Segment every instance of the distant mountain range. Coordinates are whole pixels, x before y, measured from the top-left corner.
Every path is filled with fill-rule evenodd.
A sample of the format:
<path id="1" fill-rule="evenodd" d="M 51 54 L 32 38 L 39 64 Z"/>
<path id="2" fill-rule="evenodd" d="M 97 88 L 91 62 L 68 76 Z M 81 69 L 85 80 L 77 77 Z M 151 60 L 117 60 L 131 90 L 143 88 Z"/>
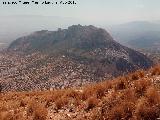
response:
<path id="1" fill-rule="evenodd" d="M 16 16 L 1 16 L 0 23 L 1 28 L 0 31 L 0 43 L 4 43 L 3 46 L 1 44 L 0 48 L 7 46 L 14 40 L 22 36 L 28 35 L 35 31 L 42 30 L 51 30 L 51 31 L 55 30 L 59 28 L 66 28 L 71 25 L 80 23 L 85 25 L 89 23 L 85 21 L 73 18 L 62 17 L 54 16 L 47 16 L 23 15 L 18 15 Z M 154 48 L 159 49 L 158 47 L 160 43 L 160 22 L 158 21 L 149 22 L 145 21 L 134 21 L 136 22 L 131 22 L 123 24 L 109 26 L 105 29 L 109 30 L 110 33 L 113 37 L 117 41 L 124 45 L 134 48 L 148 48 L 150 49 Z M 103 26 L 105 25 L 101 25 L 99 26 Z"/>
<path id="2" fill-rule="evenodd" d="M 109 27 L 110 29 L 110 31 L 114 38 L 121 43 L 130 47 L 141 49 L 160 49 L 159 47 L 160 45 L 160 22 L 157 21 L 153 22 L 139 21 L 135 21 L 137 22 L 132 22 L 124 24 L 119 25 L 115 25 L 111 27 Z"/>
<path id="3" fill-rule="evenodd" d="M 35 89 L 64 87 L 77 86 L 93 82 L 104 80 L 120 75 L 130 72 L 134 71 L 140 68 L 143 69 L 151 67 L 154 63 L 144 55 L 138 52 L 124 46 L 116 42 L 106 30 L 92 26 L 93 25 L 88 26 L 74 25 L 69 27 L 66 29 L 59 29 L 56 31 L 49 31 L 45 30 L 34 32 L 33 34 L 19 38 L 10 44 L 6 52 L 1 54 L 0 61 L 4 63 L 1 69 L 1 81 L 0 81 L 3 85 L 3 89 L 7 91 L 11 89 L 18 90 L 26 90 Z"/>

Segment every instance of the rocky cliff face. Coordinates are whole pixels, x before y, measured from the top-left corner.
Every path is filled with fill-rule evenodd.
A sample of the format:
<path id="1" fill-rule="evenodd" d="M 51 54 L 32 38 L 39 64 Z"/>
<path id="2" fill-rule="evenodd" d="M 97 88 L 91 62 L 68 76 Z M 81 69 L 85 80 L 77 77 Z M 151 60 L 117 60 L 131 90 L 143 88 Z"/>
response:
<path id="1" fill-rule="evenodd" d="M 36 88 L 38 89 L 42 88 L 59 87 L 64 87 L 77 86 L 88 83 L 106 79 L 116 76 L 121 75 L 125 73 L 134 71 L 140 68 L 148 68 L 154 63 L 144 55 L 138 52 L 128 48 L 114 41 L 110 34 L 103 29 L 92 26 L 73 25 L 67 29 L 58 29 L 58 31 L 47 31 L 45 30 L 36 32 L 28 36 L 22 37 L 16 40 L 9 46 L 6 54 L 10 53 L 9 57 L 5 58 L 1 57 L 5 61 L 11 61 L 11 57 L 13 59 L 9 68 L 4 75 L 3 69 L 1 72 L 1 78 L 6 79 L 10 78 L 10 71 L 15 71 L 18 73 L 16 75 L 12 75 L 15 80 L 10 80 L 10 86 L 8 86 L 8 83 L 4 85 L 6 90 L 16 87 L 11 83 L 15 82 L 15 85 L 19 84 L 24 87 L 17 86 L 16 90 L 17 89 L 32 89 Z M 23 81 L 24 85 L 19 81 Z"/>

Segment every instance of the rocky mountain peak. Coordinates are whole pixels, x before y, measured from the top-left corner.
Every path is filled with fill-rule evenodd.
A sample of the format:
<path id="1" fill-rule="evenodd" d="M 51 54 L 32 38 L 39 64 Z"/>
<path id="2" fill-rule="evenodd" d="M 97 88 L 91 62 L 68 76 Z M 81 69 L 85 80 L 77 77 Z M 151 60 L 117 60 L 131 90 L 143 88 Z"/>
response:
<path id="1" fill-rule="evenodd" d="M 5 79 L 10 80 L 11 75 L 13 80 L 8 84 L 4 83 L 5 89 L 18 89 L 23 90 L 21 89 L 48 88 L 52 87 L 55 88 L 61 88 L 75 86 L 80 86 L 87 83 L 96 82 L 100 80 L 104 80 L 109 79 L 113 77 L 125 74 L 129 72 L 132 72 L 140 68 L 145 69 L 151 67 L 153 64 L 153 62 L 143 54 L 117 43 L 107 31 L 101 28 L 98 28 L 91 25 L 89 26 L 74 25 L 69 27 L 66 29 L 59 29 L 56 31 L 50 31 L 44 30 L 36 32 L 28 36 L 23 37 L 19 38 L 12 43 L 9 47 L 5 57 L 1 57 L 0 61 L 7 61 L 4 63 L 9 63 L 9 69 L 6 65 L 7 70 L 2 69 L 1 76 L 5 76 Z M 12 82 L 13 85 L 21 83 L 21 86 L 12 86 Z M 21 52 L 21 55 L 17 54 Z"/>

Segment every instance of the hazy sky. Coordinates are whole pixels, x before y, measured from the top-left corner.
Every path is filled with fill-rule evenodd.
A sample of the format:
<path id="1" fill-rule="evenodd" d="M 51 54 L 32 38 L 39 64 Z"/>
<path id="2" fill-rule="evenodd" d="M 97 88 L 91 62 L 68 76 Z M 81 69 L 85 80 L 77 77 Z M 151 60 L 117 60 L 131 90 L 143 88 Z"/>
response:
<path id="1" fill-rule="evenodd" d="M 77 5 L 26 5 L 21 5 L 23 4 L 15 5 L 3 5 L 2 2 L 5 1 L 19 1 L 17 0 L 0 0 L 0 17 L 4 16 L 17 15 L 35 15 L 52 16 L 56 16 L 67 17 L 76 18 L 89 22 L 91 21 L 97 23 L 120 23 L 138 20 L 151 20 L 149 21 L 156 20 L 160 20 L 160 0 L 75 0 L 77 3 Z M 55 0 L 45 0 L 48 1 L 57 1 Z M 31 1 L 33 0 L 29 0 L 27 1 Z M 44 0 L 40 0 L 38 1 L 42 1 Z M 26 0 L 21 0 L 24 1 Z"/>

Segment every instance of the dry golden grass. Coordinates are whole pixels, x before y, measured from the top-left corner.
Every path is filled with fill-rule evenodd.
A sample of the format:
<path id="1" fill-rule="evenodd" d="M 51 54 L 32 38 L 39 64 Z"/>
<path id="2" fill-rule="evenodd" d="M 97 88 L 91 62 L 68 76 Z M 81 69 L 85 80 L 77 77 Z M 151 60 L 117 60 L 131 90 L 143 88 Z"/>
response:
<path id="1" fill-rule="evenodd" d="M 96 97 L 92 97 L 88 99 L 87 102 L 87 106 L 85 110 L 87 110 L 87 111 L 94 108 L 94 107 L 98 105 L 99 101 Z"/>
<path id="2" fill-rule="evenodd" d="M 68 104 L 68 99 L 64 97 L 62 97 L 60 98 L 55 101 L 56 109 L 60 109 L 64 106 Z"/>
<path id="3" fill-rule="evenodd" d="M 17 92 L 1 93 L 0 96 L 0 120 L 44 120 L 48 119 L 50 107 L 58 113 L 62 108 L 63 110 L 68 109 L 71 111 L 79 111 L 76 113 L 80 115 L 83 114 L 91 115 L 87 118 L 84 117 L 83 119 L 112 120 L 118 120 L 122 119 L 127 120 L 155 120 L 160 117 L 160 89 L 155 86 L 155 78 L 159 76 L 160 67 L 156 67 L 146 71 L 140 70 L 134 73 L 132 73 L 126 76 L 119 77 L 115 79 L 110 81 L 106 81 L 95 84 L 85 86 L 81 88 L 73 89 L 69 89 L 50 91 L 21 92 Z"/>
<path id="4" fill-rule="evenodd" d="M 46 120 L 46 119 L 48 112 L 46 108 L 45 108 L 43 104 L 36 102 L 30 101 L 32 102 L 28 105 L 27 112 L 27 116 L 33 116 L 33 120 Z"/>
<path id="5" fill-rule="evenodd" d="M 151 74 L 152 76 L 156 75 L 160 75 L 160 65 L 157 66 L 152 69 L 151 70 Z"/>
<path id="6" fill-rule="evenodd" d="M 143 70 L 140 70 L 136 71 L 136 72 L 131 74 L 130 77 L 131 75 L 131 80 L 137 80 L 143 78 L 145 76 L 145 72 Z"/>
<path id="7" fill-rule="evenodd" d="M 154 105 L 150 105 L 148 102 L 147 98 L 143 97 L 139 99 L 136 105 L 135 113 L 134 114 L 137 119 L 151 120 L 155 120 L 160 117 L 160 108 L 159 110 L 158 106 Z"/>

